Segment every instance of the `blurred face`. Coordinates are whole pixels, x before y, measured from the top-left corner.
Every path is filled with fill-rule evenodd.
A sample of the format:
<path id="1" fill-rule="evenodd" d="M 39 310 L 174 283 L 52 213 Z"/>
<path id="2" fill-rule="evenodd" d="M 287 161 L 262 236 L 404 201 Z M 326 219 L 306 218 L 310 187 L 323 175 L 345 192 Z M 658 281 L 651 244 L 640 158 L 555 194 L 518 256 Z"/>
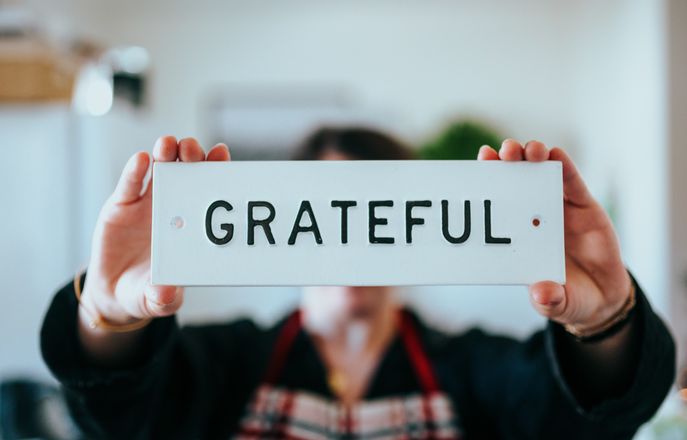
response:
<path id="1" fill-rule="evenodd" d="M 374 317 L 384 307 L 393 301 L 393 288 L 386 286 L 316 286 L 304 288 L 304 304 L 310 310 L 314 310 L 323 319 L 332 320 L 331 324 Z M 320 156 L 320 160 L 349 160 L 353 158 L 335 150 L 327 150 Z"/>
<path id="2" fill-rule="evenodd" d="M 384 308 L 393 302 L 393 288 L 386 286 L 310 286 L 304 288 L 303 305 L 324 321 L 321 326 L 335 325 L 357 320 L 365 320 L 376 317 Z"/>

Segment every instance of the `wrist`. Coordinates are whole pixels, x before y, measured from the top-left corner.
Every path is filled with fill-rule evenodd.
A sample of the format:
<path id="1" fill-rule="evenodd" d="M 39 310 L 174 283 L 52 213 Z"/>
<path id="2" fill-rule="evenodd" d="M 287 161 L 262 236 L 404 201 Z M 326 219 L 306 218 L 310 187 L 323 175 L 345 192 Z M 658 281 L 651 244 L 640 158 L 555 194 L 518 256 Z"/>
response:
<path id="1" fill-rule="evenodd" d="M 149 318 L 138 318 L 128 313 L 118 304 L 113 295 L 109 294 L 101 289 L 93 289 L 86 280 L 83 290 L 81 288 L 81 275 L 77 274 L 74 279 L 74 288 L 79 306 L 78 312 L 80 321 L 93 330 L 97 329 L 105 331 L 120 333 L 128 332 L 140 329 L 146 326 L 152 320 Z"/>
<path id="2" fill-rule="evenodd" d="M 81 308 L 92 314 L 97 315 L 103 319 L 116 324 L 125 324 L 138 319 L 129 314 L 118 304 L 112 295 L 101 289 L 94 288 L 89 282 L 87 278 L 83 285 L 80 295 L 78 295 Z"/>
<path id="3" fill-rule="evenodd" d="M 630 296 L 635 294 L 635 284 L 630 274 L 622 265 L 619 269 L 619 274 L 614 276 L 615 282 L 611 285 L 607 284 L 603 286 L 599 285 L 600 291 L 598 295 L 599 300 L 589 300 L 588 307 L 593 303 L 597 305 L 593 308 L 589 308 L 587 313 L 580 314 L 579 319 L 561 323 L 572 325 L 581 331 L 587 331 L 599 327 L 620 313 L 630 300 Z M 583 306 L 579 309 L 585 309 Z"/>
<path id="4" fill-rule="evenodd" d="M 606 315 L 602 320 L 596 320 L 595 322 L 584 324 L 564 324 L 565 330 L 576 338 L 581 341 L 594 341 L 599 340 L 616 333 L 626 325 L 631 320 L 636 304 L 636 291 L 634 283 L 630 280 L 630 286 L 622 302 L 619 306 L 616 303 L 611 313 Z"/>

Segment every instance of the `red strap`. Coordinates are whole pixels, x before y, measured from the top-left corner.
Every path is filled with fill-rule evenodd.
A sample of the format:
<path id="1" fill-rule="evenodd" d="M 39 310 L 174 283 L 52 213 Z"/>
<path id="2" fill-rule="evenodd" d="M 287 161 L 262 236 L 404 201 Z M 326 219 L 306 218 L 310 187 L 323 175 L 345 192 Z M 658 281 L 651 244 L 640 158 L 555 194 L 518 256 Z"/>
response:
<path id="1" fill-rule="evenodd" d="M 400 311 L 399 321 L 401 336 L 424 393 L 428 394 L 440 390 L 434 370 L 423 348 L 415 326 L 409 312 L 405 309 Z M 271 385 L 275 384 L 287 358 L 290 349 L 301 328 L 302 318 L 300 310 L 296 310 L 288 317 L 279 334 L 265 377 L 264 382 Z"/>
<path id="2" fill-rule="evenodd" d="M 400 331 L 411 362 L 419 379 L 424 392 L 427 394 L 439 391 L 440 389 L 432 366 L 421 343 L 417 330 L 408 311 L 404 309 L 400 312 Z"/>
<path id="3" fill-rule="evenodd" d="M 289 316 L 281 329 L 272 354 L 264 380 L 264 382 L 271 385 L 275 384 L 287 358 L 290 349 L 301 328 L 301 314 L 300 310 L 296 310 Z"/>

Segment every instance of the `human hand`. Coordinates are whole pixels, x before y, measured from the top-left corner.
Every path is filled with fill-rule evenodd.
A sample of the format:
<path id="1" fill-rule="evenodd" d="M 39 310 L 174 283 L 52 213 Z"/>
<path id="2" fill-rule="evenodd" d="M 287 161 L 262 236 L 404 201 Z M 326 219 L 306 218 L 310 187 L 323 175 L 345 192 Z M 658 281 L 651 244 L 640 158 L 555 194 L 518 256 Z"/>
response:
<path id="1" fill-rule="evenodd" d="M 524 146 L 511 138 L 503 142 L 499 152 L 488 146 L 483 146 L 478 153 L 478 160 L 530 161 L 535 162 L 550 160 L 562 162 L 563 177 L 565 238 L 566 284 L 562 285 L 551 281 L 541 281 L 529 286 L 530 300 L 534 307 L 541 315 L 560 323 L 573 325 L 581 332 L 594 328 L 616 314 L 626 302 L 631 291 L 631 279 L 622 261 L 619 244 L 612 223 L 601 205 L 593 198 L 570 157 L 560 148 L 548 149 L 542 142 L 530 141 Z"/>
<path id="2" fill-rule="evenodd" d="M 183 301 L 183 288 L 175 286 L 152 285 L 150 281 L 150 263 L 153 175 L 147 186 L 143 189 L 144 180 L 151 161 L 150 155 L 144 151 L 139 151 L 130 158 L 123 170 L 115 190 L 105 203 L 100 212 L 93 235 L 90 261 L 81 300 L 86 308 L 96 312 L 109 323 L 125 324 L 142 319 L 168 316 L 177 312 Z M 216 145 L 206 154 L 195 138 L 186 138 L 178 141 L 172 136 L 165 136 L 158 139 L 153 149 L 152 160 L 161 162 L 230 161 L 229 149 L 223 144 Z"/>

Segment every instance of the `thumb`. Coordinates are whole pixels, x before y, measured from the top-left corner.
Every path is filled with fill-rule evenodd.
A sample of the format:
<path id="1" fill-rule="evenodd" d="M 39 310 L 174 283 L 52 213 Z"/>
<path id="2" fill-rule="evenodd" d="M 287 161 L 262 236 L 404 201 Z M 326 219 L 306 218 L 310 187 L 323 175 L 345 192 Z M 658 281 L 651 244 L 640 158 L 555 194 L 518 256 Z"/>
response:
<path id="1" fill-rule="evenodd" d="M 144 315 L 151 318 L 169 316 L 175 314 L 180 308 L 183 302 L 184 292 L 183 287 L 166 285 L 153 285 L 148 281 L 141 299 L 142 299 L 141 309 Z"/>
<path id="2" fill-rule="evenodd" d="M 563 285 L 550 281 L 542 281 L 529 286 L 530 301 L 537 312 L 546 317 L 553 320 L 562 317 L 566 309 L 567 303 L 567 298 L 565 289 Z"/>
<path id="3" fill-rule="evenodd" d="M 112 196 L 112 202 L 119 204 L 125 204 L 134 202 L 140 198 L 144 180 L 150 164 L 150 157 L 148 153 L 141 151 L 130 157 L 121 174 L 115 190 Z"/>
<path id="4" fill-rule="evenodd" d="M 560 161 L 562 164 L 564 193 L 567 200 L 574 204 L 583 206 L 592 203 L 594 199 L 587 188 L 583 179 L 574 163 L 568 154 L 562 149 L 558 147 L 554 147 L 550 152 L 549 159 L 555 161 Z"/>

